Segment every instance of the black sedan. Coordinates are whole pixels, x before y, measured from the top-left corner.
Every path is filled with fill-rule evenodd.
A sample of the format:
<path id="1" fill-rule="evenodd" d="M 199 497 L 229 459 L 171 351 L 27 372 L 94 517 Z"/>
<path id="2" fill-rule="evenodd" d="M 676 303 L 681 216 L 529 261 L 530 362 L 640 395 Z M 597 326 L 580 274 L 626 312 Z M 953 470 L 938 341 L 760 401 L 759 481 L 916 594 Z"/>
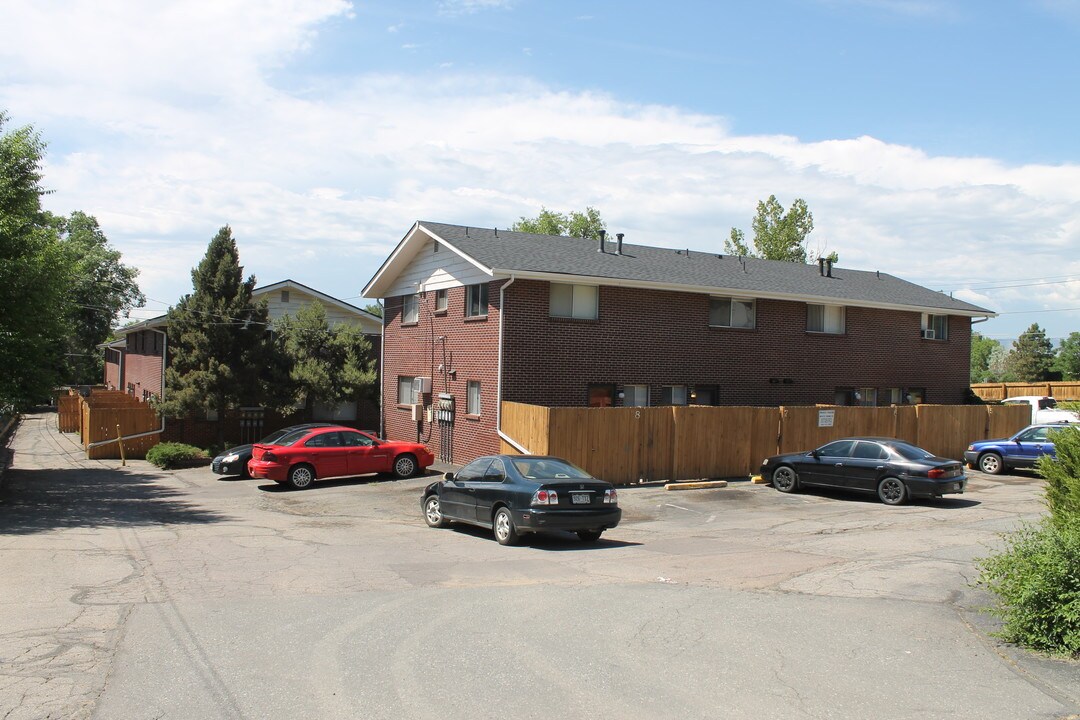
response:
<path id="1" fill-rule="evenodd" d="M 834 441 L 812 451 L 774 456 L 763 461 L 760 474 L 781 492 L 790 493 L 807 486 L 832 487 L 861 492 L 876 493 L 881 501 L 890 505 L 900 505 L 912 497 L 939 497 L 945 494 L 964 493 L 967 481 L 960 461 L 935 456 L 927 451 L 904 441 L 886 438 L 847 438 Z"/>
<path id="2" fill-rule="evenodd" d="M 228 449 L 212 459 L 211 469 L 214 474 L 248 476 L 247 465 L 252 456 L 253 444 L 245 444 Z M 308 423 L 286 427 L 271 433 L 258 441 L 258 444 L 272 444 L 285 435 L 295 430 L 318 427 L 330 427 L 332 423 Z"/>
<path id="3" fill-rule="evenodd" d="M 455 473 L 446 473 L 443 479 L 427 486 L 420 501 L 427 525 L 437 528 L 445 527 L 451 520 L 493 529 L 496 540 L 503 545 L 514 545 L 523 533 L 551 530 L 574 531 L 583 542 L 595 542 L 605 530 L 616 527 L 621 518 L 616 489 L 612 484 L 595 478 L 565 460 L 548 456 L 497 455 L 478 458 Z"/>

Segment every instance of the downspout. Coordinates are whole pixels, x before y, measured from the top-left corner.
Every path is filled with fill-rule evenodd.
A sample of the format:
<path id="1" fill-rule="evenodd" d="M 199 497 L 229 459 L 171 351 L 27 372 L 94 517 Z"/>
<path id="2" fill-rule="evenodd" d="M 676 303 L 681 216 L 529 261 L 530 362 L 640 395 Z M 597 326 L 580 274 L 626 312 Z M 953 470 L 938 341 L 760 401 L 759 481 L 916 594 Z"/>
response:
<path id="1" fill-rule="evenodd" d="M 161 397 L 164 398 L 165 392 L 165 372 L 167 360 L 167 333 L 153 328 L 145 328 L 149 331 L 160 333 L 163 337 L 162 365 L 161 374 Z M 159 435 L 163 433 L 165 429 L 165 417 L 159 413 L 161 420 L 161 427 L 158 429 L 127 436 L 123 436 L 120 440 L 136 439 L 153 435 Z M 94 448 L 119 441 L 118 438 L 90 443 L 86 449 Z"/>
<path id="2" fill-rule="evenodd" d="M 504 326 L 505 314 L 505 289 L 515 282 L 516 277 L 511 275 L 511 279 L 500 287 L 500 302 L 498 352 L 497 379 L 496 408 L 496 430 L 499 437 L 523 454 L 529 454 L 529 451 L 502 431 L 501 424 L 501 408 L 502 396 L 503 362 Z"/>
<path id="3" fill-rule="evenodd" d="M 379 438 L 385 438 L 385 407 L 384 403 L 385 369 L 386 321 L 385 315 L 386 313 L 385 304 L 376 299 L 382 308 L 382 315 L 381 319 L 382 332 L 380 338 L 380 361 L 379 368 L 380 408 L 380 420 Z"/>

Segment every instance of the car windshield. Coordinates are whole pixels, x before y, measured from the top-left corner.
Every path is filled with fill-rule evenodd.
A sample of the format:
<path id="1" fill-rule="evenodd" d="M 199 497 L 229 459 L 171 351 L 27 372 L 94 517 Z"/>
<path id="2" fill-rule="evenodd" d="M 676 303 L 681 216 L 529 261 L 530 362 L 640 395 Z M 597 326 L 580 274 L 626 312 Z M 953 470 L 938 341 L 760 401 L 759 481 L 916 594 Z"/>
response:
<path id="1" fill-rule="evenodd" d="M 547 458 L 519 458 L 513 460 L 513 464 L 519 473 L 525 477 L 533 479 L 540 478 L 594 479 L 587 472 L 563 460 Z"/>
<path id="2" fill-rule="evenodd" d="M 1039 409 L 1056 409 L 1057 405 L 1056 400 L 1050 397 L 1044 397 L 1039 402 Z"/>
<path id="3" fill-rule="evenodd" d="M 910 460 L 920 460 L 934 457 L 934 454 L 923 449 L 908 443 L 898 442 L 889 443 L 889 447 L 895 452 L 905 459 Z"/>

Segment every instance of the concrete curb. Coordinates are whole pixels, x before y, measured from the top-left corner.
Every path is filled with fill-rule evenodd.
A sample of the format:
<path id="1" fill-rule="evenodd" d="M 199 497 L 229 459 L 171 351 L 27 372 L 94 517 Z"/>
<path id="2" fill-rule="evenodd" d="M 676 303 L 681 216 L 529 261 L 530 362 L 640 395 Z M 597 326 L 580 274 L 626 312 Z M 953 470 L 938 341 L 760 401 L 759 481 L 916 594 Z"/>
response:
<path id="1" fill-rule="evenodd" d="M 9 419 L 0 432 L 0 488 L 2 488 L 4 483 L 4 476 L 13 456 L 13 452 L 8 448 L 9 432 L 15 425 L 21 416 L 16 414 Z"/>
<path id="2" fill-rule="evenodd" d="M 727 480 L 716 480 L 714 481 L 705 481 L 683 482 L 669 483 L 664 486 L 666 491 L 675 491 L 718 488 L 723 488 L 728 486 Z"/>

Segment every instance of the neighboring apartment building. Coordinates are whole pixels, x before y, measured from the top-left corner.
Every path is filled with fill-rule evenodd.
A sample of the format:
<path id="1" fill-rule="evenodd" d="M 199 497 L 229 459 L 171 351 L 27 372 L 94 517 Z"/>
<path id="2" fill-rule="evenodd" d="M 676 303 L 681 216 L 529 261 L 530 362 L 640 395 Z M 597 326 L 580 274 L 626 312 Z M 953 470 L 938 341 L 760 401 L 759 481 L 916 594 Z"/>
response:
<path id="1" fill-rule="evenodd" d="M 993 312 L 880 272 L 744 258 L 689 250 L 624 244 L 621 237 L 599 241 L 421 222 L 414 225 L 364 289 L 365 298 L 384 298 L 382 409 L 385 436 L 394 439 L 422 439 L 443 459 L 459 463 L 499 449 L 499 399 L 550 406 L 859 404 L 962 403 L 968 386 L 971 320 L 995 316 Z"/>
<path id="2" fill-rule="evenodd" d="M 110 388 L 124 391 L 142 400 L 162 395 L 163 361 L 167 355 L 167 317 L 163 315 L 127 326 L 117 332 L 123 337 L 102 346 L 105 353 L 105 384 Z M 271 324 L 286 315 L 293 315 L 303 306 L 312 302 L 322 303 L 330 326 L 346 323 L 359 326 L 371 342 L 376 353 L 380 353 L 381 337 L 381 319 L 373 314 L 292 280 L 284 281 L 253 289 L 253 298 L 267 300 Z M 358 403 L 332 408 L 315 406 L 316 420 L 342 422 L 369 429 L 378 427 L 378 410 L 372 405 Z M 216 421 L 216 417 L 172 421 L 166 423 L 165 439 L 206 444 L 217 429 L 203 426 Z M 258 433 L 263 429 L 263 411 L 252 407 L 234 418 L 237 426 Z M 234 439 L 251 434 L 234 432 L 228 436 Z"/>

